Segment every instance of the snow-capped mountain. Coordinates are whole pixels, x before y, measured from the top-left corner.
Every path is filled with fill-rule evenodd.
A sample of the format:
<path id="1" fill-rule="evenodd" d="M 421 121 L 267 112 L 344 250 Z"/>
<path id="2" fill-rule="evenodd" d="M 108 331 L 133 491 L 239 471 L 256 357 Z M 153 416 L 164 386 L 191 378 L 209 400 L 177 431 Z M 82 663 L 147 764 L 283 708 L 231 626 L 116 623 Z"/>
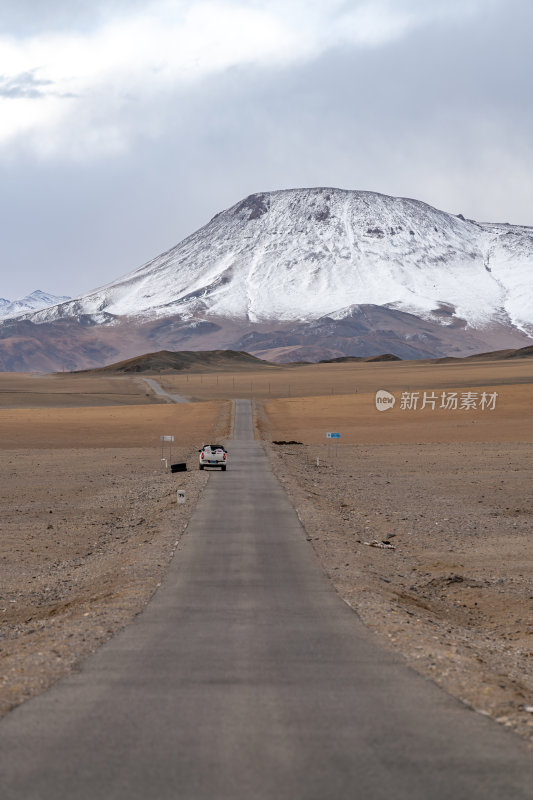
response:
<path id="1" fill-rule="evenodd" d="M 533 335 L 533 228 L 508 224 L 480 223 L 440 211 L 420 201 L 368 192 L 318 188 L 287 190 L 254 194 L 214 217 L 207 225 L 137 270 L 83 296 L 0 323 L 0 369 L 82 368 L 161 349 L 243 349 L 277 361 L 391 352 L 405 358 L 464 354 L 527 345 Z"/>
<path id="2" fill-rule="evenodd" d="M 4 298 L 0 298 L 0 319 L 14 318 L 27 313 L 47 308 L 72 299 L 67 296 L 56 296 L 36 289 L 35 291 L 21 299 L 11 301 Z"/>
<path id="3" fill-rule="evenodd" d="M 148 318 L 209 316 L 242 319 L 255 323 L 273 320 L 309 321 L 327 314 L 341 318 L 345 307 L 362 304 L 385 306 L 449 324 L 458 317 L 474 328 L 484 327 L 497 320 L 527 331 L 533 323 L 533 229 L 520 226 L 478 223 L 434 209 L 423 202 L 366 192 L 331 189 L 304 189 L 255 194 L 214 217 L 211 222 L 176 246 L 132 273 L 82 297 L 30 317 L 36 322 L 89 314 L 96 321 L 110 319 L 104 315 Z"/>

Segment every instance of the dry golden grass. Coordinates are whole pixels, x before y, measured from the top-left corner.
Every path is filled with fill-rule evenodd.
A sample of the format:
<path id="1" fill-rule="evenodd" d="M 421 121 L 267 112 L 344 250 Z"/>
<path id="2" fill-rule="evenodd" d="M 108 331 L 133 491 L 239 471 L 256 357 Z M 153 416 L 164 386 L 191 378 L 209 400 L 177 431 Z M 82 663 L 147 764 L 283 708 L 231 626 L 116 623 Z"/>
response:
<path id="1" fill-rule="evenodd" d="M 416 362 L 387 362 L 282 366 L 236 373 L 219 373 L 162 375 L 156 378 L 165 389 L 195 399 L 227 399 L 236 397 L 253 398 L 303 397 L 373 393 L 381 388 L 393 391 L 447 389 L 458 387 L 469 389 L 486 386 L 531 384 L 533 380 L 533 359 L 489 362 L 461 362 L 442 365 Z"/>
<path id="2" fill-rule="evenodd" d="M 188 443 L 196 440 L 205 424 L 208 429 L 219 410 L 217 403 L 235 397 L 248 397 L 265 402 L 266 422 L 265 437 L 276 439 L 293 438 L 310 443 L 325 442 L 325 431 L 340 431 L 342 443 L 394 443 L 455 441 L 530 441 L 533 433 L 533 363 L 532 359 L 502 361 L 462 362 L 443 364 L 412 362 L 387 362 L 283 366 L 234 372 L 163 375 L 155 377 L 164 388 L 189 398 L 210 402 L 176 406 L 160 400 L 140 377 L 59 374 L 39 376 L 14 374 L 0 374 L 0 435 L 4 447 L 143 446 L 165 432 L 188 436 Z M 420 405 L 424 392 L 499 392 L 495 411 L 433 410 L 402 411 L 399 406 L 401 391 L 420 391 Z M 394 392 L 398 400 L 395 409 L 379 413 L 374 406 L 375 391 L 381 388 Z"/>
<path id="3" fill-rule="evenodd" d="M 193 404 L 110 407 L 74 408 L 0 409 L 0 440 L 2 449 L 34 448 L 77 448 L 81 449 L 100 448 L 132 448 L 157 446 L 160 435 L 173 434 L 180 446 L 189 447 L 209 437 L 221 414 L 222 404 L 217 401 Z"/>
<path id="4" fill-rule="evenodd" d="M 157 399 L 141 379 L 127 376 L 91 376 L 66 373 L 44 375 L 20 373 L 0 373 L 0 408 L 58 407 L 62 408 L 92 406 L 112 406 L 152 404 L 156 402 L 164 402 Z"/>
<path id="5" fill-rule="evenodd" d="M 264 402 L 263 428 L 265 437 L 274 440 L 297 440 L 307 443 L 326 443 L 326 432 L 338 432 L 342 434 L 339 444 L 461 442 L 518 442 L 533 441 L 533 388 L 527 385 L 509 386 L 488 385 L 474 388 L 478 392 L 498 392 L 495 410 L 445 410 L 438 408 L 439 400 L 435 409 L 400 410 L 399 395 L 396 391 L 397 402 L 394 408 L 384 412 L 377 411 L 375 405 L 375 393 L 336 396 L 278 399 Z M 473 386 L 469 384 L 446 389 L 462 393 Z M 429 383 L 428 391 L 436 386 Z"/>

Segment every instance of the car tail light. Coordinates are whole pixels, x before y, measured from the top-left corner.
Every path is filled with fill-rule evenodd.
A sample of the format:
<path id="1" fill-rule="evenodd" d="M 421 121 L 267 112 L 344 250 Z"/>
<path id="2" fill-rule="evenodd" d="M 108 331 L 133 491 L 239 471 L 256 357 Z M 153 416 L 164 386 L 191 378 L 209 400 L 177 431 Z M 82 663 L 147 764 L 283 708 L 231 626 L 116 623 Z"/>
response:
<path id="1" fill-rule="evenodd" d="M 223 460 L 225 461 L 227 457 L 227 455 L 225 452 L 223 455 Z"/>
<path id="2" fill-rule="evenodd" d="M 201 460 L 205 459 L 204 458 L 204 452 L 202 452 L 201 455 Z"/>

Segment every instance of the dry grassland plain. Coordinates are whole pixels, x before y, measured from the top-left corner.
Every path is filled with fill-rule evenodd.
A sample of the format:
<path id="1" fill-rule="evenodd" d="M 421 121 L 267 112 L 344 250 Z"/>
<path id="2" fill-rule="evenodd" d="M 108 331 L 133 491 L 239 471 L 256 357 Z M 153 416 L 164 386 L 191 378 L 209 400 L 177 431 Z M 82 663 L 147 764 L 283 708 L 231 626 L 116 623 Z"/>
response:
<path id="1" fill-rule="evenodd" d="M 154 397 L 142 379 L 130 377 L 100 376 L 66 373 L 50 374 L 0 373 L 0 408 L 12 408 L 16 409 L 40 407 L 61 408 L 95 406 L 115 406 L 151 404 L 155 402 L 163 402 Z"/>
<path id="2" fill-rule="evenodd" d="M 399 650 L 409 663 L 469 705 L 530 739 L 533 733 L 533 677 L 533 554 L 533 360 L 511 360 L 439 364 L 407 362 L 275 366 L 249 370 L 154 375 L 163 388 L 192 400 L 188 405 L 169 405 L 158 400 L 139 377 L 53 376 L 0 376 L 3 510 L 0 538 L 9 581 L 0 602 L 7 633 L 0 642 L 4 681 L 0 696 L 4 710 L 57 677 L 140 610 L 160 580 L 186 518 L 172 502 L 177 480 L 160 470 L 159 434 L 174 433 L 181 444 L 176 460 L 211 436 L 228 434 L 230 398 L 249 397 L 254 401 L 257 431 L 304 524 L 311 545 L 339 591 L 386 646 Z M 486 394 L 498 393 L 494 410 L 439 409 L 442 392 Z M 184 474 L 191 507 L 207 477 L 195 470 Z M 389 390 L 398 398 L 394 409 L 379 413 L 374 404 L 377 389 Z M 418 410 L 400 408 L 401 392 L 419 392 Z M 326 431 L 341 432 L 340 447 L 328 451 Z M 436 408 L 421 408 L 424 392 L 437 394 Z M 273 445 L 272 440 L 297 440 L 302 445 Z M 386 542 L 395 549 L 369 546 Z"/>
<path id="3" fill-rule="evenodd" d="M 511 359 L 507 361 L 489 362 L 460 362 L 443 365 L 420 362 L 387 362 L 268 366 L 258 369 L 188 374 L 161 374 L 158 379 L 167 390 L 176 392 L 190 399 L 273 398 L 331 396 L 337 395 L 374 394 L 377 389 L 402 390 L 417 390 L 447 388 L 457 386 L 473 388 L 488 386 L 494 383 L 511 385 L 530 384 L 533 378 L 533 364 L 531 359 Z"/>
<path id="4" fill-rule="evenodd" d="M 172 461 L 186 461 L 196 467 L 196 448 L 215 435 L 223 437 L 229 432 L 231 404 L 216 401 L 190 405 L 159 403 L 148 405 L 144 385 L 124 379 L 111 384 L 113 397 L 126 397 L 124 407 L 100 405 L 107 386 L 100 381 L 82 379 L 77 395 L 75 378 L 67 382 L 71 408 L 54 408 L 55 401 L 66 403 L 65 382 L 61 392 L 45 392 L 46 385 L 58 386 L 54 378 L 0 376 L 0 396 L 5 404 L 0 410 L 0 511 L 0 714 L 50 685 L 142 610 L 160 582 L 207 477 L 196 469 L 173 475 L 162 468 L 159 435 L 175 435 Z M 29 383 L 37 386 L 34 396 L 24 387 L 24 408 L 5 408 L 9 404 L 3 394 Z M 176 488 L 186 489 L 186 505 L 176 504 Z"/>

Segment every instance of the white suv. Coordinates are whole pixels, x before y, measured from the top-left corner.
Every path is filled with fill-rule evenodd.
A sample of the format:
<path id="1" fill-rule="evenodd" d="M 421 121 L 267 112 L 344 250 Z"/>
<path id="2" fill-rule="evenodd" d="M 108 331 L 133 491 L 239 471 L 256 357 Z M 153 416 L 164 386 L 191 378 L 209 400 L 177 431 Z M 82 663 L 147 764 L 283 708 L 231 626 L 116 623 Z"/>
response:
<path id="1" fill-rule="evenodd" d="M 221 471 L 226 471 L 228 453 L 222 445 L 214 444 L 204 446 L 199 452 L 199 469 L 202 470 L 206 467 L 220 467 Z"/>

